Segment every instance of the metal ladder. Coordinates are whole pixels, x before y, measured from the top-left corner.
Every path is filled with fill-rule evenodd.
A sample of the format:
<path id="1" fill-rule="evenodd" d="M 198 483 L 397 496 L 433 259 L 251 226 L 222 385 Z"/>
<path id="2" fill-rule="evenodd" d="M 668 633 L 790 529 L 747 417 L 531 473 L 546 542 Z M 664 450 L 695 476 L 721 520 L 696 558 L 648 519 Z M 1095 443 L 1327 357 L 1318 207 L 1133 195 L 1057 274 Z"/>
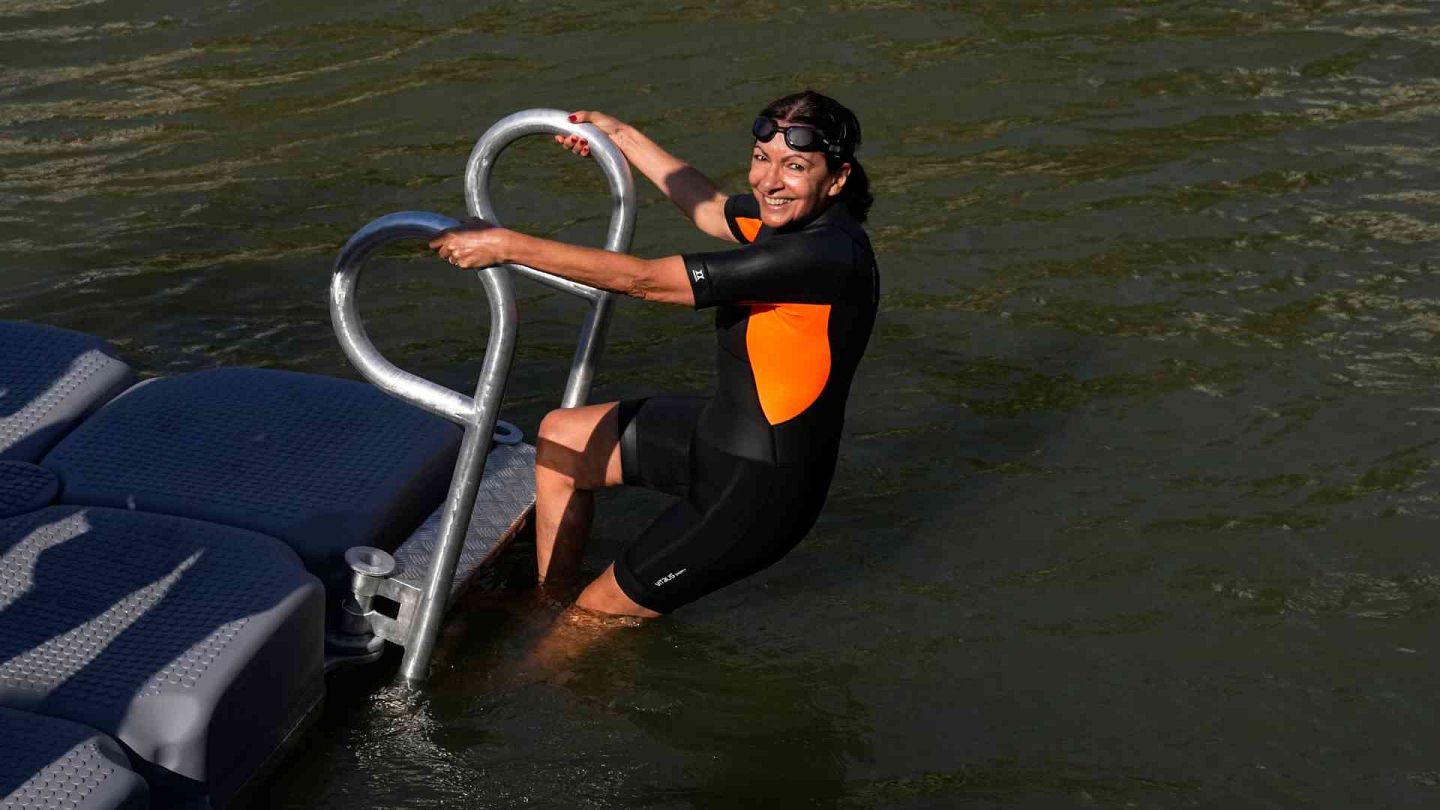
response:
<path id="1" fill-rule="evenodd" d="M 475 395 L 468 396 L 402 370 L 383 357 L 366 334 L 357 306 L 359 274 L 376 249 L 403 239 L 429 239 L 462 223 L 446 216 L 425 212 L 400 212 L 383 216 L 365 225 L 346 242 L 334 265 L 330 290 L 331 321 L 346 355 L 366 379 L 390 395 L 459 424 L 465 430 L 444 507 L 392 555 L 377 548 L 354 547 L 345 555 L 353 572 L 352 593 L 345 601 L 341 632 L 353 637 L 357 646 L 377 656 L 385 640 L 405 647 L 400 676 L 412 685 L 426 680 L 435 643 L 449 602 L 470 576 L 497 553 L 533 508 L 534 448 L 520 443 L 517 430 L 496 420 L 513 358 L 517 315 L 509 273 L 517 273 L 589 302 L 561 404 L 563 408 L 582 405 L 587 400 L 616 295 L 517 264 L 499 264 L 476 271 L 489 301 L 491 331 Z M 494 225 L 500 224 L 488 188 L 498 156 L 517 139 L 536 134 L 575 135 L 585 139 L 609 183 L 613 208 L 604 248 L 627 253 L 633 234 L 636 204 L 630 167 L 618 147 L 594 125 L 571 123 L 564 111 L 533 108 L 513 114 L 494 124 L 477 142 L 466 165 L 465 190 L 468 213 Z M 394 617 L 375 609 L 376 595 L 399 604 Z"/>

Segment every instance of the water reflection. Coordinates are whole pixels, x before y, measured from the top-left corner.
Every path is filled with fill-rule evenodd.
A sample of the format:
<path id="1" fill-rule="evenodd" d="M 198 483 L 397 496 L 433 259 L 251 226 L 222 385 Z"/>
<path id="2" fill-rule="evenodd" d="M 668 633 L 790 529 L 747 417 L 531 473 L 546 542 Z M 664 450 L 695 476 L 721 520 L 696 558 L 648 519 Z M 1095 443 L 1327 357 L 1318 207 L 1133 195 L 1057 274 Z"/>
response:
<path id="1" fill-rule="evenodd" d="M 374 3 L 202 7 L 28 0 L 0 11 L 7 70 L 0 81 L 0 312 L 105 334 L 139 367 L 164 373 L 234 361 L 344 374 L 323 308 L 327 263 L 353 227 L 391 209 L 459 211 L 462 163 L 474 136 L 502 115 L 531 105 L 594 107 L 627 116 L 735 189 L 747 111 L 799 83 L 818 82 L 861 112 L 879 198 L 873 221 L 886 292 L 871 354 L 860 370 L 832 503 L 809 539 L 774 569 L 659 624 L 612 634 L 552 679 L 510 677 L 559 611 L 518 583 L 472 604 L 446 631 L 437 678 L 421 707 L 397 701 L 381 673 L 333 684 L 330 714 L 275 781 L 276 805 L 697 806 L 760 804 L 956 806 L 1434 804 L 1433 657 L 1435 471 L 1435 223 L 1436 5 L 1424 2 L 1139 4 L 1122 0 L 929 4 L 835 0 L 821 12 L 772 4 L 433 5 L 424 16 Z M 397 259 L 375 287 L 376 336 L 393 336 L 406 367 L 464 388 L 484 337 L 467 293 Z M 706 323 L 683 313 L 621 307 L 595 396 L 608 399 L 708 386 Z M 525 228 L 580 240 L 606 198 L 577 164 L 549 163 L 539 149 L 513 152 L 499 195 Z M 560 389 L 578 317 L 567 301 L 523 287 L 521 352 L 506 418 L 533 427 Z M 643 187 L 637 253 L 651 255 L 711 247 Z M 613 499 L 591 563 L 599 565 L 656 505 L 632 495 Z"/>

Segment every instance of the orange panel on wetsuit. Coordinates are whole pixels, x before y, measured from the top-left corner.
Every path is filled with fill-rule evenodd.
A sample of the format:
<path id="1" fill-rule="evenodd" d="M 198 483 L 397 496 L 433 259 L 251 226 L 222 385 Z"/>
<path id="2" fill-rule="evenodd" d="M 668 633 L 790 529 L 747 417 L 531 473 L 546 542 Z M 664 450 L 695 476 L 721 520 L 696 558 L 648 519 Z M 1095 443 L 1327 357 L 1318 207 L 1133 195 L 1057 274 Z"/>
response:
<path id="1" fill-rule="evenodd" d="M 828 379 L 831 365 L 828 332 L 830 304 L 757 304 L 751 306 L 746 335 L 747 351 L 761 408 L 769 424 L 776 425 L 798 416 L 819 398 Z"/>

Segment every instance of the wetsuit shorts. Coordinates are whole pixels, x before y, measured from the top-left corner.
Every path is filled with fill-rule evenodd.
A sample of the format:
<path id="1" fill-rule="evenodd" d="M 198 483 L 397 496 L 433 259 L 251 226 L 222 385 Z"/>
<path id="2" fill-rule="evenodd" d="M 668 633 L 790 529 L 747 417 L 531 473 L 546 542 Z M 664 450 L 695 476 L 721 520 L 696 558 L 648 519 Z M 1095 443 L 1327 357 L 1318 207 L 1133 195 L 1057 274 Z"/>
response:
<path id="1" fill-rule="evenodd" d="M 801 464 L 774 464 L 733 455 L 711 445 L 694 430 L 709 399 L 696 397 L 658 396 L 619 403 L 623 483 L 648 487 L 680 497 L 615 560 L 615 574 L 622 591 L 638 604 L 664 614 L 769 566 L 789 552 L 812 527 L 826 498 L 836 459 L 833 449 Z"/>

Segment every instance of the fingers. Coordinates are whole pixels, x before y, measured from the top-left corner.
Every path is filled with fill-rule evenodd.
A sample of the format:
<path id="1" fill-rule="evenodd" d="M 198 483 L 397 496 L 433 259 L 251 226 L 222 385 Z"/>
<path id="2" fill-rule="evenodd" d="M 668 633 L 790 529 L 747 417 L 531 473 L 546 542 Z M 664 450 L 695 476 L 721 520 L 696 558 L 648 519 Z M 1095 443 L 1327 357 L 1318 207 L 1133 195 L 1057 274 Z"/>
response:
<path id="1" fill-rule="evenodd" d="M 580 156 L 588 156 L 590 152 L 588 141 L 585 139 L 575 135 L 560 135 L 558 134 L 554 136 L 556 143 Z"/>
<path id="2" fill-rule="evenodd" d="M 438 257 L 462 269 L 484 268 L 501 261 L 501 254 L 497 253 L 494 240 L 488 237 L 500 229 L 487 226 L 483 229 L 470 229 L 446 232 L 433 239 L 428 243 L 431 248 L 435 249 Z"/>
<path id="3" fill-rule="evenodd" d="M 599 113 L 587 110 L 576 110 L 567 117 L 571 123 L 591 123 L 598 126 L 601 119 L 606 117 Z M 579 155 L 587 157 L 590 153 L 589 146 L 586 141 L 575 136 L 569 136 L 571 143 L 567 148 Z"/>
<path id="4" fill-rule="evenodd" d="M 465 266 L 457 250 L 457 246 L 452 238 L 453 234 L 447 233 L 436 237 L 428 242 L 429 247 L 436 250 L 438 257 L 460 267 Z"/>
<path id="5" fill-rule="evenodd" d="M 462 269 L 470 266 L 470 257 L 466 255 L 463 251 L 457 249 L 453 250 L 443 249 L 440 253 L 440 258 L 444 259 L 453 265 Z"/>

